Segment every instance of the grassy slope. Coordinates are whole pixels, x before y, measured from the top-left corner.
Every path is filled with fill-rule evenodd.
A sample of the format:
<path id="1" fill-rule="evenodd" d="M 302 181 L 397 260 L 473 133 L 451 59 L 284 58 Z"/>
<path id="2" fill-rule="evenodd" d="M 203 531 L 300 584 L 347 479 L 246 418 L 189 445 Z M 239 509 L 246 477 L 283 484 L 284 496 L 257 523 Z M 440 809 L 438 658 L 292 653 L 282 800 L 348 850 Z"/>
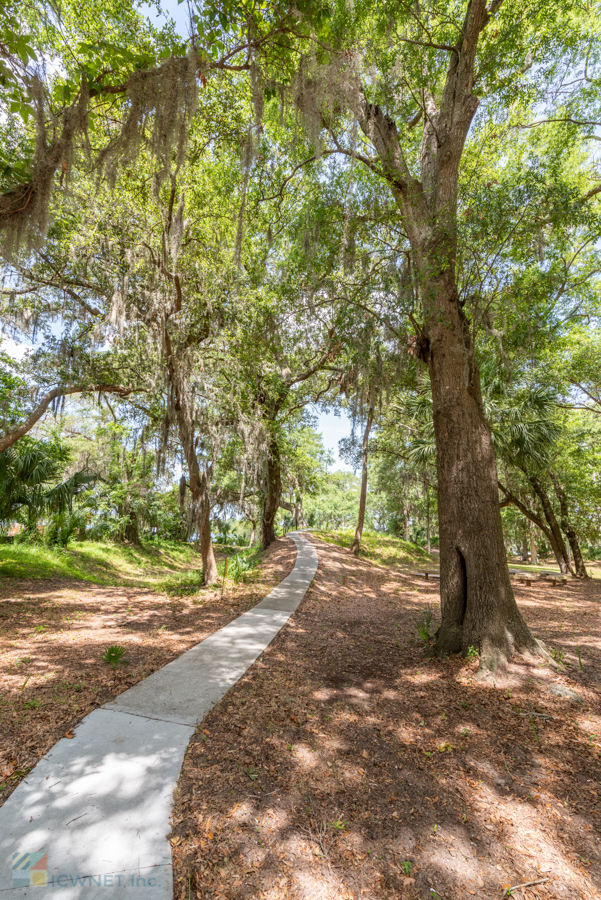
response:
<path id="1" fill-rule="evenodd" d="M 390 565 L 410 565 L 426 570 L 436 570 L 438 566 L 438 557 L 429 553 L 424 549 L 402 539 L 373 531 L 364 531 L 362 538 L 360 556 L 377 564 Z M 349 548 L 354 537 L 354 529 L 334 531 L 313 531 L 316 537 L 333 544 Z"/>
<path id="2" fill-rule="evenodd" d="M 137 548 L 128 545 L 94 542 L 72 542 L 68 549 L 22 544 L 0 544 L 0 577 L 33 578 L 45 578 L 70 577 L 101 584 L 126 584 L 143 587 L 156 587 L 162 582 L 199 577 L 200 558 L 190 545 L 161 541 L 157 541 Z"/>
<path id="3" fill-rule="evenodd" d="M 362 539 L 361 556 L 375 563 L 387 565 L 411 565 L 418 570 L 436 571 L 439 567 L 439 554 L 430 554 L 422 548 L 398 538 L 376 532 L 365 531 Z M 313 531 L 316 537 L 339 546 L 350 547 L 354 536 L 354 530 L 348 529 L 336 531 Z M 508 568 L 536 575 L 542 572 L 559 572 L 559 567 L 551 562 L 534 566 L 510 559 Z M 601 580 L 601 562 L 586 562 L 587 571 L 592 578 Z"/>

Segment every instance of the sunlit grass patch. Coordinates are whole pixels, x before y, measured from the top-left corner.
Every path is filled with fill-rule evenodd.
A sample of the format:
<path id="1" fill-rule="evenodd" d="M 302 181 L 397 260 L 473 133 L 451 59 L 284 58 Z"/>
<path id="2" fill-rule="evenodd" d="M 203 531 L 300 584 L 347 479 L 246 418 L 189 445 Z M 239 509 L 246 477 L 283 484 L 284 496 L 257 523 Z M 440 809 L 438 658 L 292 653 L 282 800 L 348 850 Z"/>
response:
<path id="1" fill-rule="evenodd" d="M 432 566 L 433 562 L 438 564 L 438 559 L 436 559 L 422 547 L 394 536 L 367 530 L 363 532 L 360 555 L 365 558 L 377 563 L 386 565 L 405 564 L 419 564 Z M 354 529 L 332 531 L 314 531 L 315 536 L 325 541 L 343 547 L 350 548 L 354 535 Z"/>
<path id="2" fill-rule="evenodd" d="M 122 544 L 86 541 L 82 542 L 72 542 L 67 549 L 22 543 L 0 544 L 0 577 L 25 578 L 47 578 L 68 577 L 101 584 L 129 584 L 142 587 L 156 587 L 160 582 L 168 579 L 174 581 L 197 580 L 200 556 L 191 545 L 164 541 L 155 541 L 136 547 Z"/>

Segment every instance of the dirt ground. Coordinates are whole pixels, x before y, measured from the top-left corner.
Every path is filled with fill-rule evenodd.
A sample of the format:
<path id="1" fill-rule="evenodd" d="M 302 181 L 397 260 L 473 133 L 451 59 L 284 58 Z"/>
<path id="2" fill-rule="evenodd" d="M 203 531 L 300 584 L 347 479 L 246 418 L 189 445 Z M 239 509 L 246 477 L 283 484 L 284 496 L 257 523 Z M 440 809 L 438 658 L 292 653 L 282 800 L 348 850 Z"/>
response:
<path id="1" fill-rule="evenodd" d="M 477 661 L 431 659 L 415 631 L 416 620 L 429 602 L 437 614 L 438 586 L 399 568 L 391 569 L 353 558 L 348 551 L 314 539 L 321 563 L 316 579 L 297 613 L 244 678 L 205 719 L 190 744 L 176 796 L 172 837 L 177 900 L 220 898 L 232 900 L 415 898 L 499 900 L 513 886 L 512 896 L 527 900 L 601 897 L 600 789 L 601 584 L 569 582 L 564 588 L 541 584 L 515 588 L 519 603 L 531 627 L 564 662 L 559 671 L 537 664 L 512 664 L 502 683 L 495 685 L 473 681 Z M 549 692 L 558 687 L 578 693 L 579 702 Z"/>
<path id="2" fill-rule="evenodd" d="M 69 735 L 81 719 L 253 606 L 277 583 L 291 571 L 297 554 L 291 542 L 281 539 L 270 548 L 259 568 L 249 575 L 247 584 L 228 585 L 226 591 L 204 589 L 191 596 L 173 597 L 131 587 L 106 587 L 70 580 L 0 579 L 0 806 L 36 763 L 62 736 Z M 114 668 L 102 660 L 106 648 L 116 644 L 125 648 L 128 663 Z"/>

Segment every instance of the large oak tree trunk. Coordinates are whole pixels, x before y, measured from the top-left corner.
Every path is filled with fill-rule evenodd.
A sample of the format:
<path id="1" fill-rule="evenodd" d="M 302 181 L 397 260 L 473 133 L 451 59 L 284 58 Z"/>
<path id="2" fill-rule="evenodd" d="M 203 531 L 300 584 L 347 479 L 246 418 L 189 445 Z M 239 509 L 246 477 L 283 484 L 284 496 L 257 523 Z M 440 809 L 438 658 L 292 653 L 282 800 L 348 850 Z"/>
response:
<path id="1" fill-rule="evenodd" d="M 438 654 L 467 653 L 471 646 L 480 651 L 482 672 L 493 671 L 507 660 L 512 651 L 539 651 L 539 646 L 531 634 L 515 602 L 509 574 L 504 544 L 498 493 L 497 471 L 490 430 L 483 411 L 479 373 L 474 357 L 468 324 L 459 305 L 456 290 L 448 290 L 438 299 L 436 315 L 429 317 L 427 356 L 431 376 L 437 456 L 441 583 L 441 624 L 436 637 L 435 649 Z"/>
<path id="2" fill-rule="evenodd" d="M 262 549 L 266 549 L 276 540 L 275 527 L 275 519 L 280 503 L 282 490 L 281 459 L 277 440 L 274 436 L 270 443 L 267 461 L 266 486 L 262 519 Z"/>
<path id="3" fill-rule="evenodd" d="M 358 555 L 360 548 L 365 516 L 368 473 L 368 455 L 369 437 L 372 425 L 375 405 L 375 392 L 373 392 L 372 400 L 369 407 L 367 419 L 363 437 L 362 448 L 362 476 L 358 517 L 354 539 L 351 548 L 353 554 Z"/>
<path id="4" fill-rule="evenodd" d="M 400 136 L 395 119 L 369 99 L 369 92 L 353 93 L 353 110 L 363 132 L 378 154 L 381 170 L 398 205 L 404 229 L 411 246 L 415 288 L 420 298 L 425 323 L 416 336 L 416 354 L 429 365 L 432 388 L 434 426 L 436 435 L 440 537 L 442 622 L 435 642 L 438 653 L 467 652 L 470 646 L 480 649 L 482 674 L 495 669 L 513 650 L 546 652 L 531 634 L 516 605 L 511 586 L 503 540 L 495 461 L 490 430 L 483 414 L 478 369 L 475 361 L 470 330 L 462 309 L 455 281 L 458 185 L 463 148 L 480 100 L 474 90 L 478 40 L 502 4 L 496 0 L 470 0 L 465 7 L 465 15 L 458 40 L 450 52 L 444 87 L 437 96 L 426 87 L 423 92 L 423 127 L 419 153 L 419 177 L 406 154 L 413 151 Z"/>

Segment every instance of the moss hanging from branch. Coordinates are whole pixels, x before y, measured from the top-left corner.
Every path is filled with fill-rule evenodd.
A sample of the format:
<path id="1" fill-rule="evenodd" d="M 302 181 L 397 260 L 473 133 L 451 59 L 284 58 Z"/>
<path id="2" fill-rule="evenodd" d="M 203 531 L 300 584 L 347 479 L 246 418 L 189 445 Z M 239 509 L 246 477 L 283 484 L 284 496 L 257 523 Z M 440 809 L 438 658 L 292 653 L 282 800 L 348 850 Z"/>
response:
<path id="1" fill-rule="evenodd" d="M 170 58 L 160 67 L 134 73 L 126 83 L 127 113 L 118 137 L 101 153 L 100 162 L 111 184 L 114 184 L 120 167 L 136 160 L 144 138 L 148 136 L 150 153 L 161 163 L 158 175 L 159 184 L 171 171 L 171 155 L 175 153 L 175 166 L 179 167 L 183 162 L 186 148 L 189 126 L 197 105 L 197 73 L 199 65 L 197 52 L 192 48 L 185 58 Z"/>
<path id="2" fill-rule="evenodd" d="M 34 105 L 36 120 L 36 137 L 31 180 L 0 197 L 0 233 L 5 256 L 9 259 L 22 244 L 26 244 L 28 250 L 39 246 L 46 233 L 51 196 L 55 172 L 60 169 L 63 180 L 69 177 L 73 158 L 74 140 L 79 135 L 87 135 L 89 94 L 87 81 L 83 79 L 77 100 L 58 115 L 47 109 L 43 86 L 40 80 L 34 75 L 29 90 Z"/>
<path id="3" fill-rule="evenodd" d="M 320 157 L 322 150 L 322 131 L 337 113 L 343 108 L 347 107 L 354 111 L 360 109 L 363 97 L 359 74 L 356 69 L 357 61 L 344 56 L 334 56 L 329 65 L 317 64 L 313 56 L 303 56 L 300 61 L 292 86 L 292 99 L 301 116 L 302 124 L 307 138 L 314 150 L 316 157 Z"/>
<path id="4" fill-rule="evenodd" d="M 200 67 L 197 51 L 192 48 L 187 56 L 168 59 L 159 67 L 133 73 L 119 92 L 124 94 L 125 117 L 117 135 L 101 153 L 97 161 L 101 170 L 113 186 L 120 167 L 135 161 L 144 141 L 158 164 L 155 182 L 157 188 L 174 166 L 179 167 L 184 159 L 189 128 L 197 103 L 197 77 Z M 23 245 L 29 250 L 39 246 L 46 235 L 51 199 L 56 173 L 60 172 L 61 184 L 68 180 L 74 156 L 84 137 L 84 144 L 89 154 L 89 144 L 87 136 L 90 93 L 87 81 L 83 78 L 78 96 L 74 103 L 57 113 L 51 109 L 42 82 L 36 76 L 31 80 L 29 91 L 36 114 L 36 140 L 30 180 L 0 197 L 0 239 L 5 258 L 9 258 Z"/>

